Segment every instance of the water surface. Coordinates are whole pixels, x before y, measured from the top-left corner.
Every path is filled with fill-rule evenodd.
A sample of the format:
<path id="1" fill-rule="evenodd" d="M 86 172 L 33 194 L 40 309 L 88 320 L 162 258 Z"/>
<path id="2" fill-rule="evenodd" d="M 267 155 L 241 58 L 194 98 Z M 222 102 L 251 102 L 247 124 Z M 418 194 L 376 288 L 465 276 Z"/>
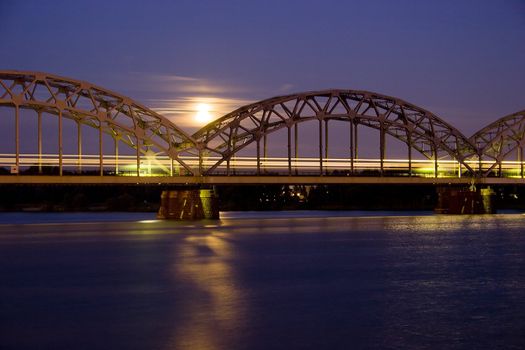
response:
<path id="1" fill-rule="evenodd" d="M 520 349 L 525 347 L 525 216 L 519 214 L 466 216 L 414 215 L 410 213 L 357 213 L 342 212 L 282 213 L 226 213 L 217 221 L 191 222 L 156 221 L 151 213 L 87 214 L 0 214 L 0 349 L 384 349 Z"/>

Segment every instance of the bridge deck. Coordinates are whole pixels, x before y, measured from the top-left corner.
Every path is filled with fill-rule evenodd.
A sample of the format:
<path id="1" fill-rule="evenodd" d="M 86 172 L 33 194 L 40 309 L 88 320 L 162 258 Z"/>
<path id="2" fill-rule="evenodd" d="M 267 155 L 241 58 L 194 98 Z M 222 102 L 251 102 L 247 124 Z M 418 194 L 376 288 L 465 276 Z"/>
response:
<path id="1" fill-rule="evenodd" d="M 474 180 L 477 184 L 496 185 L 525 185 L 525 179 L 519 178 L 484 178 L 474 179 L 466 177 L 458 178 L 408 177 L 362 177 L 340 176 L 226 176 L 163 176 L 159 177 L 153 176 L 84 176 L 80 175 L 76 176 L 20 175 L 1 175 L 0 184 L 81 184 L 85 185 L 94 184 L 104 184 L 111 185 L 115 184 L 130 185 L 148 184 L 153 185 L 197 185 L 201 184 L 220 185 L 233 185 L 278 184 L 301 185 L 332 184 L 365 184 L 388 185 L 419 185 L 426 184 L 433 185 L 446 184 L 469 185 Z"/>

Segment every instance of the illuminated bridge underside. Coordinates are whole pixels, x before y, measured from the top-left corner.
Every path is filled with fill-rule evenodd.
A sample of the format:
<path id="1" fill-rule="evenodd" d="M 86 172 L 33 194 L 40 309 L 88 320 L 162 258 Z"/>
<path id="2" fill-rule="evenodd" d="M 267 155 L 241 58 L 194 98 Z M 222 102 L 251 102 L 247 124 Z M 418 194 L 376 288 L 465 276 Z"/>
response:
<path id="1" fill-rule="evenodd" d="M 192 135 L 187 134 L 166 118 L 129 98 L 86 82 L 38 72 L 0 71 L 0 121 L 14 120 L 12 126 L 2 128 L 2 141 L 11 138 L 13 144 L 6 149 L 0 149 L 0 172 L 7 168 L 20 176 L 0 176 L 0 183 L 25 183 L 29 182 L 56 183 L 84 181 L 94 183 L 409 183 L 467 183 L 472 177 L 482 181 L 522 183 L 524 176 L 523 152 L 525 129 L 525 111 L 506 116 L 482 129 L 470 138 L 430 112 L 397 98 L 365 91 L 347 90 L 328 90 L 275 97 L 242 107 L 207 125 Z M 22 152 L 20 136 L 28 134 L 21 127 L 25 112 L 38 116 L 32 120 L 38 132 L 32 141 L 37 145 L 32 152 Z M 357 153 L 364 131 L 374 130 L 377 157 L 370 159 Z M 387 145 L 393 137 L 406 145 L 406 155 L 395 159 L 387 157 Z M 314 155 L 299 154 L 300 143 L 315 150 Z M 52 119 L 56 128 L 42 132 L 45 118 Z M 268 148 L 277 145 L 282 151 L 278 157 L 269 155 Z M 96 151 L 87 152 L 82 148 L 83 142 L 98 146 Z M 347 148 L 342 156 L 333 151 L 339 143 Z M 82 141 L 82 129 L 96 132 Z M 54 148 L 45 150 L 42 144 L 49 140 Z M 66 150 L 66 143 L 76 141 L 77 145 Z M 127 146 L 128 154 L 119 149 L 119 144 Z M 66 120 L 73 129 L 65 131 Z M 305 130 L 314 131 L 314 140 Z M 113 142 L 112 152 L 106 151 Z M 340 134 L 333 137 L 334 130 Z M 276 142 L 275 135 L 282 138 Z M 346 139 L 340 137 L 342 131 Z"/>

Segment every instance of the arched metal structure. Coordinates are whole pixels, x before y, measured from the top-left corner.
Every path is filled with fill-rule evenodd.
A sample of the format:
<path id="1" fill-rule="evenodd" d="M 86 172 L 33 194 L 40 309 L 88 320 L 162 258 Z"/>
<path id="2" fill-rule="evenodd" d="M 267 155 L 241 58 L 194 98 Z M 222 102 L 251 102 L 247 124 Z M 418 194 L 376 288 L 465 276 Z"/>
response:
<path id="1" fill-rule="evenodd" d="M 480 162 L 480 171 L 484 177 L 494 172 L 496 166 L 500 177 L 502 174 L 502 162 L 507 159 L 511 155 L 517 152 L 517 159 L 520 175 L 523 179 L 524 173 L 524 163 L 525 129 L 525 109 L 499 119 L 483 128 L 474 134 L 470 139 L 471 143 L 475 145 Z M 481 165 L 483 159 L 488 160 L 490 163 L 484 169 Z"/>
<path id="2" fill-rule="evenodd" d="M 351 172 L 357 155 L 358 124 L 378 130 L 380 135 L 380 170 L 382 174 L 385 157 L 385 135 L 391 135 L 408 145 L 408 167 L 411 174 L 413 148 L 429 159 L 434 159 L 436 175 L 439 157 L 448 156 L 459 162 L 466 171 L 473 172 L 464 156 L 475 153 L 473 144 L 459 131 L 430 112 L 397 98 L 366 91 L 342 90 L 325 90 L 271 98 L 242 107 L 207 125 L 193 135 L 202 158 L 202 154 L 206 153 L 211 157 L 219 157 L 217 161 L 206 169 L 201 169 L 202 174 L 212 174 L 217 167 L 225 162 L 229 174 L 231 158 L 249 144 L 256 143 L 257 173 L 260 173 L 261 156 L 266 154 L 266 136 L 282 128 L 287 128 L 288 173 L 292 173 L 292 158 L 297 156 L 298 133 L 297 125 L 307 121 L 317 121 L 319 136 L 319 172 L 323 175 L 323 159 L 328 157 L 328 131 L 329 121 L 336 120 L 349 122 L 348 134 L 350 141 L 349 157 Z M 295 149 L 294 155 L 291 148 Z"/>
<path id="3" fill-rule="evenodd" d="M 371 92 L 354 90 L 326 90 L 275 97 L 244 106 L 207 125 L 190 136 L 164 117 L 127 97 L 86 82 L 39 72 L 0 70 L 0 107 L 12 109 L 14 124 L 5 130 L 14 135 L 14 160 L 6 163 L 19 166 L 21 154 L 20 143 L 21 126 L 20 119 L 23 110 L 30 110 L 37 114 L 38 126 L 37 144 L 40 164 L 42 152 L 42 139 L 50 136 L 42 134 L 42 115 L 52 115 L 56 123 L 57 162 L 60 175 L 63 168 L 63 141 L 75 138 L 70 134 L 64 139 L 63 119 L 71 120 L 70 125 L 77 128 L 78 168 L 82 167 L 81 127 L 86 126 L 98 132 L 98 163 L 100 175 L 104 174 L 103 134 L 114 140 L 114 163 L 118 162 L 118 145 L 120 141 L 136 152 L 136 174 L 140 175 L 141 159 L 154 153 L 163 155 L 163 167 L 171 161 L 171 171 L 163 173 L 173 174 L 173 163 L 187 175 L 217 175 L 219 169 L 230 173 L 232 159 L 246 150 L 252 151 L 250 167 L 259 174 L 267 154 L 268 136 L 282 129 L 286 140 L 283 146 L 287 156 L 278 161 L 287 163 L 287 173 L 292 174 L 293 166 L 297 170 L 299 137 L 298 124 L 312 121 L 318 133 L 318 154 L 308 161 L 318 162 L 318 175 L 326 174 L 329 155 L 329 127 L 332 121 L 347 122 L 348 149 L 343 168 L 354 174 L 354 165 L 358 160 L 358 126 L 378 130 L 379 158 L 376 168 L 383 174 L 386 150 L 386 136 L 390 135 L 406 144 L 408 153 L 407 162 L 408 174 L 412 176 L 413 149 L 434 162 L 434 175 L 438 174 L 439 159 L 452 159 L 460 171 L 466 171 L 469 176 L 502 176 L 502 170 L 524 178 L 525 110 L 504 117 L 485 127 L 469 138 L 447 123 L 430 112 L 400 99 Z M 135 156 L 131 156 L 130 162 L 134 162 Z"/>
<path id="4" fill-rule="evenodd" d="M 81 126 L 85 125 L 99 130 L 100 174 L 103 175 L 102 133 L 109 134 L 115 141 L 115 147 L 118 147 L 118 141 L 123 142 L 136 150 L 137 166 L 137 175 L 139 172 L 141 155 L 150 147 L 154 147 L 173 159 L 191 174 L 196 174 L 194 169 L 181 159 L 181 155 L 192 155 L 196 144 L 191 137 L 168 120 L 152 110 L 129 98 L 89 83 L 40 72 L 18 71 L 0 71 L 0 106 L 14 107 L 15 121 L 15 141 L 16 165 L 19 166 L 20 150 L 20 109 L 32 109 L 38 113 L 38 153 L 42 153 L 42 137 L 41 118 L 43 113 L 56 115 L 58 119 L 58 151 L 60 174 L 62 174 L 63 141 L 62 118 L 68 118 L 75 121 L 78 127 L 78 156 L 81 161 Z"/>

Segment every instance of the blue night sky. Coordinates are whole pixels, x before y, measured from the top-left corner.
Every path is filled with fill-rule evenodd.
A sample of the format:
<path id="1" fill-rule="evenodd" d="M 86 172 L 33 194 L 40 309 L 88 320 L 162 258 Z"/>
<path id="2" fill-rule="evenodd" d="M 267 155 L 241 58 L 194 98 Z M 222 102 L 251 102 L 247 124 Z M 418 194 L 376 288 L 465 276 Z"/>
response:
<path id="1" fill-rule="evenodd" d="M 465 1 L 450 0 L 428 1 L 405 0 L 401 1 L 208 1 L 99 1 L 22 1 L 0 0 L 0 32 L 2 36 L 0 69 L 37 70 L 88 81 L 132 97 L 168 116 L 172 121 L 191 131 L 195 129 L 195 105 L 203 101 L 211 105 L 211 112 L 216 118 L 244 104 L 273 96 L 295 92 L 333 88 L 364 89 L 401 98 L 427 109 L 451 123 L 468 135 L 493 120 L 525 108 L 525 0 Z"/>

